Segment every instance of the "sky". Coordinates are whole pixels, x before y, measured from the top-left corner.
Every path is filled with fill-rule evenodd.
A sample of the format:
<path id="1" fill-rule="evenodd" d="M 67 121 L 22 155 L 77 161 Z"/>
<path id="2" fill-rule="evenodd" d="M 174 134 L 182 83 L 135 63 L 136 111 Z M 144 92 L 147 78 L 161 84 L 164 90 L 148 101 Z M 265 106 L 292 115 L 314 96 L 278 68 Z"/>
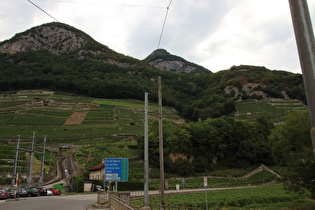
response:
<path id="1" fill-rule="evenodd" d="M 142 60 L 158 48 L 165 49 L 170 53 L 202 66 L 213 72 L 229 69 L 232 65 L 248 65 L 263 66 L 272 70 L 283 70 L 302 74 L 297 50 L 288 0 L 157 0 L 30 0 L 0 0 L 0 42 L 9 39 L 16 34 L 42 24 L 57 21 L 65 23 L 85 32 L 97 41 L 117 52 Z M 307 0 L 314 30 L 315 14 L 315 0 Z M 166 14 L 167 16 L 163 31 L 162 29 Z M 44 9 L 45 13 L 38 8 Z M 32 2 L 39 7 L 34 6 Z"/>

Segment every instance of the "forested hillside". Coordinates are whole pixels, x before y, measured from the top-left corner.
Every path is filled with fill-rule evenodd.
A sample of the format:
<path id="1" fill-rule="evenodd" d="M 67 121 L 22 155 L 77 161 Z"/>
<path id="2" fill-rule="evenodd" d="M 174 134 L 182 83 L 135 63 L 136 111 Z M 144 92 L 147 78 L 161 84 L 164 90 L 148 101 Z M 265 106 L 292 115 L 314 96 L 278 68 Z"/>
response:
<path id="1" fill-rule="evenodd" d="M 139 60 L 120 54 L 97 42 L 83 32 L 70 26 L 60 23 L 48 23 L 15 35 L 12 39 L 0 43 L 0 91 L 7 91 L 29 89 L 40 89 L 57 90 L 94 97 L 124 99 L 144 99 L 144 92 L 148 92 L 150 101 L 157 102 L 157 77 L 162 76 L 163 101 L 164 105 L 173 107 L 188 120 L 206 119 L 210 117 L 218 117 L 224 115 L 233 115 L 235 111 L 235 101 L 248 99 L 265 100 L 276 98 L 286 98 L 297 99 L 306 104 L 302 78 L 301 74 L 295 74 L 284 71 L 269 70 L 264 67 L 246 66 L 234 66 L 227 70 L 223 70 L 216 73 L 209 73 L 205 70 L 193 73 L 175 73 L 171 71 L 163 71 Z M 166 61 L 175 59 L 183 61 L 184 60 L 165 52 L 161 58 Z M 147 62 L 153 59 L 148 56 Z"/>

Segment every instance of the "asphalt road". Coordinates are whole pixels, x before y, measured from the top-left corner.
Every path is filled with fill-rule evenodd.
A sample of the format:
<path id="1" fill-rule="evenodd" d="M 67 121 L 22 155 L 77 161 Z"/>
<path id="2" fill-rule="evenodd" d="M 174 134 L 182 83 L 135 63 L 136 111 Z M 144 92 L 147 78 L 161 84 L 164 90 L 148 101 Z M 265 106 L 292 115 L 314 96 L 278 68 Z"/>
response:
<path id="1" fill-rule="evenodd" d="M 79 195 L 59 196 L 47 196 L 31 197 L 15 199 L 0 200 L 0 209 L 19 210 L 31 209 L 34 210 L 84 210 L 89 209 L 89 210 L 93 209 L 91 205 L 97 202 L 97 194 L 87 194 L 83 195 Z"/>

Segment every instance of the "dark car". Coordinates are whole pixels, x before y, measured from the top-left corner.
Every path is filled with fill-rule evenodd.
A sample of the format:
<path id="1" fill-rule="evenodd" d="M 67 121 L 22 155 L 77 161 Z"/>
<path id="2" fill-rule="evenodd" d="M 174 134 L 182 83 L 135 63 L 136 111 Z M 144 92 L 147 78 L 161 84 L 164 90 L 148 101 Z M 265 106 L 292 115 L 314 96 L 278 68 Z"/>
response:
<path id="1" fill-rule="evenodd" d="M 28 195 L 28 191 L 26 189 L 22 188 L 18 188 L 16 192 L 16 196 L 17 198 L 22 197 L 27 197 Z"/>
<path id="2" fill-rule="evenodd" d="M 38 188 L 39 194 L 41 196 L 47 196 L 47 189 L 45 188 Z"/>
<path id="3" fill-rule="evenodd" d="M 9 194 L 6 190 L 2 189 L 0 191 L 0 199 L 7 199 L 9 196 Z"/>
<path id="4" fill-rule="evenodd" d="M 39 192 L 37 188 L 30 188 L 26 191 L 28 191 L 28 196 L 38 196 L 39 194 Z"/>
<path id="5" fill-rule="evenodd" d="M 104 190 L 101 185 L 94 185 L 92 190 L 93 192 L 100 191 L 104 191 Z"/>
<path id="6" fill-rule="evenodd" d="M 59 188 L 50 188 L 50 189 L 53 193 L 55 195 L 60 195 L 61 194 L 61 190 L 60 192 Z"/>

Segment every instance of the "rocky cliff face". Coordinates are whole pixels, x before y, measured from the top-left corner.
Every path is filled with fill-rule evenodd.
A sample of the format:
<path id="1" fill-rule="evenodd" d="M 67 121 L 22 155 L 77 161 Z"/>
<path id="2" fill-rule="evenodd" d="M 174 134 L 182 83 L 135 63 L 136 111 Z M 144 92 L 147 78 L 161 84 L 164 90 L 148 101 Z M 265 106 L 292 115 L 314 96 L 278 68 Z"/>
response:
<path id="1" fill-rule="evenodd" d="M 28 33 L 23 33 L 19 35 L 15 35 L 19 37 L 18 38 L 3 42 L 0 46 L 0 52 L 3 53 L 11 54 L 22 51 L 46 49 L 55 54 L 59 54 L 63 52 L 74 50 L 80 48 L 87 42 L 84 38 L 79 36 L 74 32 L 61 27 L 57 27 L 50 25 L 43 25 L 38 27 L 34 28 Z"/>
<path id="2" fill-rule="evenodd" d="M 192 73 L 198 68 L 188 64 L 187 66 L 187 62 L 185 62 L 177 60 L 169 61 L 161 59 L 158 59 L 150 62 L 149 63 L 149 64 L 161 70 L 178 72 L 179 73 Z"/>
<path id="3" fill-rule="evenodd" d="M 166 71 L 169 71 L 179 73 L 199 74 L 202 73 L 212 73 L 212 72 L 205 68 L 196 64 L 189 62 L 182 58 L 178 56 L 173 55 L 163 49 L 158 49 L 151 53 L 148 57 L 144 59 L 144 61 L 158 69 Z"/>

